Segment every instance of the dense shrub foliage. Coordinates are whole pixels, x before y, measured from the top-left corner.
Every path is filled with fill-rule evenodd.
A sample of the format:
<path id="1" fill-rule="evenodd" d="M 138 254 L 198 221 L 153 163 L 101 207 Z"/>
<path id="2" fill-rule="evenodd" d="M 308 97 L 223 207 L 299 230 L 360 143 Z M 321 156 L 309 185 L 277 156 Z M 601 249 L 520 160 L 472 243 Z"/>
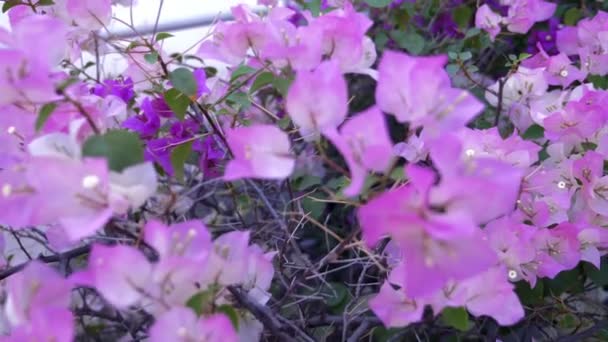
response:
<path id="1" fill-rule="evenodd" d="M 2 341 L 409 341 L 496 340 L 507 341 L 608 339 L 608 314 L 603 287 L 608 285 L 608 266 L 603 257 L 608 250 L 608 59 L 608 7 L 603 1 L 490 0 L 373 0 L 259 1 L 261 11 L 242 5 L 231 8 L 232 20 L 220 21 L 196 45 L 170 55 L 162 46 L 180 32 L 144 32 L 111 14 L 115 6 L 133 6 L 130 0 L 6 0 L 2 9 L 10 19 L 10 30 L 0 30 L 0 218 L 2 261 Z M 105 73 L 104 58 L 119 53 L 126 66 L 120 74 Z M 111 24 L 131 30 L 130 38 L 116 36 L 107 28 Z"/>

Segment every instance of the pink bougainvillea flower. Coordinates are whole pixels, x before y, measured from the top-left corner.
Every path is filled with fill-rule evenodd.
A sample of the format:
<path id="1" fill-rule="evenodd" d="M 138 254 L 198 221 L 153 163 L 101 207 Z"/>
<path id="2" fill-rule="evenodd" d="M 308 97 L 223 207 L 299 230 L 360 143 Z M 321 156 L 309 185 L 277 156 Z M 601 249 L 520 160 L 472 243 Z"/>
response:
<path id="1" fill-rule="evenodd" d="M 445 135 L 431 147 L 431 158 L 442 176 L 442 180 L 437 188 L 432 191 L 433 204 L 462 209 L 471 214 L 475 222 L 479 224 L 486 223 L 502 215 L 511 213 L 515 208 L 515 204 L 519 194 L 520 186 L 523 175 L 523 169 L 491 157 L 475 157 L 475 150 L 469 149 L 463 152 L 462 143 L 455 135 Z M 483 189 L 495 188 L 496 192 L 489 193 Z M 484 196 L 477 195 L 484 192 Z"/>
<path id="2" fill-rule="evenodd" d="M 414 298 L 432 293 L 442 287 L 450 280 L 462 280 L 484 271 L 497 262 L 496 255 L 482 238 L 481 233 L 473 223 L 472 218 L 457 210 L 449 210 L 444 213 L 435 212 L 429 201 L 428 194 L 434 178 L 429 170 L 411 165 L 407 169 L 411 179 L 411 184 L 385 193 L 367 203 L 359 209 L 358 216 L 362 229 L 364 238 L 369 245 L 374 245 L 384 236 L 390 236 L 403 254 L 405 268 L 398 278 L 403 280 L 405 291 Z M 419 279 L 426 279 L 421 283 Z"/>
<path id="3" fill-rule="evenodd" d="M 507 271 L 502 267 L 493 267 L 487 271 L 456 284 L 454 288 L 448 286 L 444 293 L 451 293 L 450 297 L 459 298 L 460 304 L 466 308 L 469 312 L 475 316 L 488 316 L 493 318 L 502 326 L 507 326 L 515 324 L 523 318 L 525 313 L 521 303 L 517 295 L 514 291 L 514 286 L 507 280 Z"/>
<path id="4" fill-rule="evenodd" d="M 67 0 L 66 4 L 67 12 L 71 16 L 78 26 L 91 30 L 101 29 L 102 28 L 107 27 L 110 22 L 112 15 L 111 0 Z"/>
<path id="5" fill-rule="evenodd" d="M 157 251 L 161 259 L 170 256 L 177 256 L 198 259 L 202 258 L 206 255 L 207 251 L 212 245 L 211 236 L 205 225 L 200 221 L 187 221 L 167 226 L 157 220 L 152 220 L 147 223 L 144 229 L 145 235 L 145 241 Z"/>
<path id="6" fill-rule="evenodd" d="M 517 0 L 515 1 L 509 1 L 509 6 L 508 15 L 506 19 L 507 27 L 510 32 L 523 33 L 527 33 L 536 22 L 544 21 L 552 17 L 558 5 L 542 0 Z"/>
<path id="7" fill-rule="evenodd" d="M 566 54 L 562 53 L 555 56 L 551 56 L 548 61 L 546 72 L 546 76 L 547 82 L 551 85 L 559 85 L 565 88 L 574 82 L 578 81 L 582 81 L 586 78 L 587 74 L 585 71 L 581 71 L 578 67 L 574 66 Z"/>
<path id="8" fill-rule="evenodd" d="M 347 98 L 347 87 L 346 82 L 337 64 L 333 62 L 325 62 L 313 71 L 302 70 L 297 73 L 296 77 L 289 90 L 286 100 L 286 109 L 295 124 L 300 128 L 302 135 L 336 129 L 345 119 L 348 111 Z"/>
<path id="9" fill-rule="evenodd" d="M 356 115 L 352 118 L 346 121 L 339 129 L 339 134 L 333 133 L 329 130 L 324 133 L 331 140 L 341 153 L 347 162 L 351 175 L 351 184 L 344 190 L 344 194 L 348 196 L 353 196 L 359 193 L 364 184 L 367 171 L 383 172 L 387 170 L 391 162 L 393 155 L 393 146 L 389 136 L 388 129 L 382 113 L 377 107 L 372 107 L 366 111 Z"/>
<path id="10" fill-rule="evenodd" d="M 28 322 L 33 323 L 35 312 L 39 310 L 52 309 L 65 309 L 69 306 L 71 288 L 70 284 L 58 272 L 46 265 L 37 261 L 32 261 L 26 266 L 24 270 L 10 277 L 7 284 L 7 296 L 5 308 L 6 319 L 14 326 L 18 326 Z"/>
<path id="11" fill-rule="evenodd" d="M 234 155 L 234 159 L 228 162 L 224 176 L 224 180 L 234 180 L 244 178 L 275 179 L 284 179 L 290 176 L 295 166 L 295 159 L 290 151 L 291 145 L 288 135 L 277 127 L 273 125 L 257 125 L 248 127 L 241 127 L 227 130 L 226 137 L 231 150 Z"/>
<path id="12" fill-rule="evenodd" d="M 575 267 L 581 259 L 580 250 L 580 242 L 578 239 L 579 230 L 576 225 L 568 223 L 563 223 L 554 228 L 538 230 L 533 239 L 533 242 L 538 252 L 536 260 L 537 268 L 537 273 L 539 277 L 547 277 L 552 278 L 562 271 L 571 269 Z"/>
<path id="13" fill-rule="evenodd" d="M 206 317 L 197 318 L 196 314 L 189 308 L 180 307 L 176 307 L 163 314 L 159 315 L 149 332 L 151 342 L 163 342 L 167 341 L 186 342 L 194 340 L 208 342 L 236 342 L 239 340 L 236 332 L 230 320 L 225 315 L 217 314 Z"/>
<path id="14" fill-rule="evenodd" d="M 34 220 L 37 224 L 60 223 L 72 240 L 76 240 L 93 234 L 107 222 L 113 213 L 107 198 L 109 189 L 107 161 L 100 159 L 86 159 L 82 161 L 72 161 L 49 158 L 34 158 L 28 163 L 26 174 L 29 186 L 36 192 L 32 198 L 32 205 L 37 206 Z M 43 168 L 45 173 L 39 173 Z"/>
<path id="15" fill-rule="evenodd" d="M 74 323 L 74 316 L 71 311 L 66 308 L 61 308 L 50 307 L 46 308 L 40 308 L 32 311 L 30 320 L 12 330 L 9 336 L 0 337 L 0 342 L 46 341 L 61 342 L 70 342 L 74 341 L 75 334 Z"/>
<path id="16" fill-rule="evenodd" d="M 403 327 L 421 320 L 426 304 L 422 302 L 418 302 L 414 299 L 407 297 L 403 289 L 397 290 L 388 282 L 385 282 L 380 289 L 379 293 L 373 298 L 369 300 L 369 307 L 382 322 L 387 327 Z"/>
<path id="17" fill-rule="evenodd" d="M 265 46 L 261 53 L 262 57 L 271 61 L 278 67 L 290 66 L 296 70 L 311 70 L 317 67 L 321 63 L 322 57 L 322 42 L 319 38 L 323 33 L 321 28 L 316 26 L 302 26 L 298 27 L 287 21 L 282 21 L 271 26 L 273 31 L 277 31 L 276 34 L 282 37 L 270 40 Z"/>
<path id="18" fill-rule="evenodd" d="M 392 114 L 401 122 L 410 122 L 414 128 L 424 126 L 429 136 L 436 137 L 441 133 L 456 130 L 465 126 L 469 121 L 483 110 L 484 105 L 467 91 L 460 89 L 452 88 L 448 73 L 443 69 L 447 61 L 447 56 L 419 57 L 413 57 L 406 54 L 390 51 L 385 51 L 379 66 L 378 85 L 376 89 L 376 99 L 379 107 L 384 111 Z"/>
<path id="19" fill-rule="evenodd" d="M 488 5 L 486 3 L 477 9 L 475 19 L 475 26 L 480 29 L 487 31 L 490 36 L 490 39 L 493 41 L 500 32 L 503 19 L 500 15 L 492 11 Z"/>
<path id="20" fill-rule="evenodd" d="M 93 287 L 111 304 L 118 308 L 125 308 L 138 302 L 143 298 L 146 290 L 150 284 L 152 267 L 144 255 L 136 249 L 128 246 L 106 246 L 105 245 L 94 245 L 89 256 L 89 263 L 87 269 L 73 274 L 70 278 L 73 283 L 77 285 Z"/>

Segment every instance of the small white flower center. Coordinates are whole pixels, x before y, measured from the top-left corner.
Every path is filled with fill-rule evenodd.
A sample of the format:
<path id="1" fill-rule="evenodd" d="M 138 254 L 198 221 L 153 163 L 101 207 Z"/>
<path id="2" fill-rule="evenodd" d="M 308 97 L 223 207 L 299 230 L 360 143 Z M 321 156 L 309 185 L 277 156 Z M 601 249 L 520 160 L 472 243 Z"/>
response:
<path id="1" fill-rule="evenodd" d="M 12 193 L 12 186 L 9 184 L 4 184 L 1 190 L 3 198 L 4 197 L 9 197 Z"/>
<path id="2" fill-rule="evenodd" d="M 560 76 L 565 78 L 568 77 L 569 74 L 567 70 L 564 69 L 560 71 Z"/>
<path id="3" fill-rule="evenodd" d="M 514 270 L 509 270 L 508 275 L 508 276 L 510 280 L 514 280 L 517 279 L 518 275 L 516 271 Z"/>
<path id="4" fill-rule="evenodd" d="M 471 157 L 475 155 L 475 150 L 471 149 L 467 149 L 465 152 L 465 154 L 469 157 Z"/>
<path id="5" fill-rule="evenodd" d="M 196 230 L 192 228 L 190 229 L 189 229 L 187 233 L 189 237 L 195 237 L 197 234 Z"/>
<path id="6" fill-rule="evenodd" d="M 7 133 L 11 135 L 16 133 L 16 128 L 14 126 L 10 126 L 9 128 L 8 126 Z"/>
<path id="7" fill-rule="evenodd" d="M 564 189 L 566 188 L 566 183 L 564 181 L 559 181 L 561 182 L 558 182 L 557 186 L 559 187 L 557 188 Z"/>
<path id="8" fill-rule="evenodd" d="M 99 185 L 100 181 L 99 177 L 95 175 L 86 175 L 82 180 L 82 186 L 86 189 L 92 189 Z"/>

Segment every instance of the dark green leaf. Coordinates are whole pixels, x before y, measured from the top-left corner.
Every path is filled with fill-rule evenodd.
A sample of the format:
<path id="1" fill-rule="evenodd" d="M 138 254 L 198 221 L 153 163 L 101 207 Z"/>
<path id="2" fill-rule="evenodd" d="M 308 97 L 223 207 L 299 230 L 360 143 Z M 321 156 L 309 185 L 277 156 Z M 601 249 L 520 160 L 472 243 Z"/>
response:
<path id="1" fill-rule="evenodd" d="M 377 8 L 382 8 L 386 7 L 392 3 L 392 0 L 365 0 L 365 1 L 370 7 Z"/>
<path id="2" fill-rule="evenodd" d="M 184 178 L 184 172 L 185 164 L 192 151 L 192 141 L 185 143 L 181 144 L 174 148 L 171 152 L 171 164 L 173 168 L 175 178 L 181 182 L 183 182 Z"/>
<path id="3" fill-rule="evenodd" d="M 55 4 L 53 0 L 39 0 L 36 4 L 36 6 L 50 6 Z"/>
<path id="4" fill-rule="evenodd" d="M 173 35 L 169 33 L 165 32 L 161 32 L 157 34 L 155 39 L 157 42 L 168 38 L 173 37 Z"/>
<path id="5" fill-rule="evenodd" d="M 603 258 L 600 265 L 600 269 L 598 269 L 593 265 L 589 263 L 584 263 L 583 268 L 585 275 L 593 281 L 596 285 L 600 286 L 604 286 L 608 285 L 608 264 L 607 259 Z"/>
<path id="6" fill-rule="evenodd" d="M 314 200 L 308 197 L 306 197 L 301 201 L 302 209 L 303 209 L 305 213 L 318 220 L 320 218 L 324 211 L 326 207 L 327 203 L 316 200 Z"/>
<path id="7" fill-rule="evenodd" d="M 585 151 L 590 151 L 595 150 L 598 146 L 598 145 L 592 142 L 582 142 L 581 145 Z"/>
<path id="8" fill-rule="evenodd" d="M 144 57 L 147 63 L 151 64 L 155 64 L 158 60 L 159 55 L 158 54 L 157 52 L 150 52 L 152 53 L 145 54 Z"/>
<path id="9" fill-rule="evenodd" d="M 23 4 L 21 0 L 9 0 L 5 1 L 2 7 L 2 12 L 5 13 L 12 8 L 18 5 L 19 5 Z"/>
<path id="10" fill-rule="evenodd" d="M 557 276 L 552 279 L 545 279 L 545 290 L 549 293 L 558 296 L 565 292 L 574 293 L 580 293 L 583 289 L 583 278 L 579 268 L 578 267 L 571 270 L 565 271 L 560 272 Z"/>
<path id="11" fill-rule="evenodd" d="M 99 157 L 105 157 L 108 161 L 109 168 L 114 171 L 120 172 L 129 167 L 144 162 L 144 151 L 139 137 L 134 133 L 123 130 L 113 130 L 107 132 L 102 135 L 95 135 L 87 139 L 83 145 L 82 152 L 84 156 Z"/>
<path id="12" fill-rule="evenodd" d="M 192 71 L 186 68 L 179 68 L 170 73 L 169 78 L 173 87 L 185 95 L 189 97 L 193 97 L 196 95 L 198 87 L 195 79 L 193 75 Z"/>
<path id="13" fill-rule="evenodd" d="M 256 77 L 249 91 L 250 95 L 254 93 L 258 90 L 270 84 L 272 84 L 275 78 L 274 74 L 270 72 L 264 72 L 262 73 Z"/>
<path id="14" fill-rule="evenodd" d="M 170 108 L 180 120 L 184 120 L 186 112 L 190 103 L 190 99 L 185 95 L 176 89 L 170 89 L 165 92 L 163 97 L 167 104 Z"/>
<path id="15" fill-rule="evenodd" d="M 35 125 L 35 129 L 38 131 L 43 127 L 47 120 L 53 112 L 57 107 L 57 103 L 49 103 L 42 106 L 42 107 L 39 112 Z"/>
<path id="16" fill-rule="evenodd" d="M 455 308 L 453 307 L 446 307 L 442 312 L 442 319 L 444 323 L 461 331 L 467 331 L 469 328 L 469 316 L 467 311 L 462 307 Z"/>
<path id="17" fill-rule="evenodd" d="M 226 304 L 220 306 L 216 308 L 216 312 L 224 313 L 230 320 L 235 330 L 238 330 L 239 326 L 239 317 L 237 311 L 231 306 Z"/>
<path id="18" fill-rule="evenodd" d="M 397 30 L 391 32 L 391 36 L 397 43 L 400 47 L 415 55 L 420 54 L 424 50 L 425 44 L 425 39 L 420 35 L 414 32 L 408 32 Z"/>
<path id="19" fill-rule="evenodd" d="M 322 288 L 322 292 L 326 301 L 327 305 L 330 307 L 337 307 L 341 305 L 347 298 L 349 294 L 348 289 L 344 284 L 335 282 L 330 282 Z"/>
<path id="20" fill-rule="evenodd" d="M 535 288 L 531 288 L 529 283 L 525 281 L 520 281 L 516 283 L 515 289 L 518 296 L 523 304 L 528 306 L 539 305 L 543 303 L 544 287 L 544 282 L 539 279 L 536 284 Z"/>
<path id="21" fill-rule="evenodd" d="M 454 21 L 459 27 L 464 29 L 468 27 L 471 21 L 471 19 L 473 15 L 473 11 L 470 6 L 466 5 L 463 5 L 456 8 L 453 12 L 453 17 Z"/>
<path id="22" fill-rule="evenodd" d="M 544 128 L 541 126 L 537 124 L 533 124 L 526 130 L 522 136 L 522 138 L 526 140 L 530 140 L 539 139 L 544 137 Z"/>

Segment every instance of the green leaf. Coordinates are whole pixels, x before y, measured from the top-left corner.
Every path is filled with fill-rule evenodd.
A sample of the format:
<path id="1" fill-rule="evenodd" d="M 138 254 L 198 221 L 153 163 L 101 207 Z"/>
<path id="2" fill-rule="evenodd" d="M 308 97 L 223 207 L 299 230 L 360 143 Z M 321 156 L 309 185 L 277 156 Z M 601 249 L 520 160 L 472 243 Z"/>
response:
<path id="1" fill-rule="evenodd" d="M 172 150 L 170 158 L 174 173 L 174 176 L 178 181 L 183 182 L 184 180 L 184 172 L 185 164 L 192 151 L 192 141 L 185 143 L 179 145 Z"/>
<path id="2" fill-rule="evenodd" d="M 198 292 L 189 298 L 186 303 L 186 306 L 190 308 L 199 316 L 209 311 L 211 307 L 214 297 L 215 293 L 215 289 L 211 288 L 213 289 L 209 289 L 202 291 Z"/>
<path id="3" fill-rule="evenodd" d="M 235 330 L 238 330 L 239 326 L 239 317 L 237 312 L 232 306 L 225 304 L 216 308 L 216 312 L 219 312 L 225 314 L 230 320 Z"/>
<path id="4" fill-rule="evenodd" d="M 161 32 L 157 34 L 155 39 L 157 42 L 168 38 L 173 37 L 173 35 L 169 33 L 165 32 Z"/>
<path id="5" fill-rule="evenodd" d="M 292 79 L 281 77 L 276 77 L 273 81 L 273 85 L 282 96 L 285 97 L 292 82 Z"/>
<path id="6" fill-rule="evenodd" d="M 576 7 L 572 7 L 564 13 L 564 24 L 570 26 L 575 26 L 578 22 L 584 15 L 582 11 L 578 8 Z"/>
<path id="7" fill-rule="evenodd" d="M 44 125 L 50 116 L 57 107 L 57 103 L 48 103 L 41 107 L 37 119 L 35 123 L 35 127 L 36 131 L 39 131 Z"/>
<path id="8" fill-rule="evenodd" d="M 544 282 L 539 279 L 536 284 L 534 288 L 531 288 L 529 283 L 525 281 L 520 281 L 515 284 L 515 290 L 518 296 L 523 304 L 529 306 L 540 305 L 543 303 L 544 287 Z"/>
<path id="9" fill-rule="evenodd" d="M 308 214 L 315 219 L 319 219 L 323 213 L 326 207 L 327 203 L 316 200 L 314 200 L 308 197 L 305 197 L 301 203 L 303 211 Z"/>
<path id="10" fill-rule="evenodd" d="M 389 38 L 387 34 L 383 32 L 380 32 L 375 36 L 374 40 L 376 47 L 381 50 L 382 49 L 385 47 L 389 40 Z"/>
<path id="11" fill-rule="evenodd" d="M 557 276 L 552 279 L 545 279 L 546 290 L 553 295 L 558 296 L 565 292 L 572 293 L 579 293 L 584 289 L 583 284 L 583 276 L 581 273 L 578 267 L 571 270 L 565 271 L 560 272 Z"/>
<path id="12" fill-rule="evenodd" d="M 585 142 L 581 143 L 582 148 L 583 146 L 584 151 L 592 151 L 596 149 L 597 149 L 598 145 L 592 142 Z"/>
<path id="13" fill-rule="evenodd" d="M 12 8 L 18 5 L 19 5 L 23 4 L 21 0 L 9 0 L 5 1 L 2 7 L 2 12 L 5 13 Z"/>
<path id="14" fill-rule="evenodd" d="M 246 75 L 252 73 L 256 71 L 256 69 L 246 65 L 240 65 L 240 66 L 236 68 L 233 72 L 231 76 L 231 82 L 235 80 L 244 75 Z"/>
<path id="15" fill-rule="evenodd" d="M 39 0 L 36 4 L 36 6 L 50 6 L 55 4 L 53 0 Z"/>
<path id="16" fill-rule="evenodd" d="M 195 79 L 193 75 L 192 71 L 186 68 L 179 68 L 170 73 L 169 78 L 173 87 L 188 97 L 192 97 L 196 96 L 197 91 L 198 87 Z"/>
<path id="17" fill-rule="evenodd" d="M 470 25 L 471 19 L 473 15 L 473 11 L 470 6 L 465 5 L 455 8 L 452 14 L 454 21 L 460 28 L 465 29 Z"/>
<path id="18" fill-rule="evenodd" d="M 400 47 L 405 49 L 409 52 L 417 55 L 421 53 L 424 49 L 425 45 L 425 39 L 420 35 L 414 32 L 407 32 L 396 30 L 391 32 L 391 36 L 397 43 Z"/>
<path id="19" fill-rule="evenodd" d="M 600 265 L 600 269 L 598 269 L 593 265 L 589 263 L 584 263 L 583 268 L 585 275 L 593 281 L 596 285 L 600 286 L 604 286 L 608 285 L 608 264 L 607 260 L 603 258 Z"/>
<path id="20" fill-rule="evenodd" d="M 349 294 L 348 288 L 344 284 L 335 282 L 330 282 L 321 289 L 321 291 L 324 295 L 326 302 L 329 307 L 339 307 L 347 298 Z"/>
<path id="21" fill-rule="evenodd" d="M 165 92 L 163 96 L 165 101 L 170 108 L 180 120 L 184 120 L 186 112 L 191 101 L 188 97 L 176 89 L 170 89 Z"/>
<path id="22" fill-rule="evenodd" d="M 250 107 L 251 103 L 248 94 L 238 91 L 234 92 L 227 97 L 226 100 L 236 105 L 241 109 L 246 109 Z"/>
<path id="23" fill-rule="evenodd" d="M 139 137 L 134 133 L 123 130 L 113 130 L 107 132 L 102 135 L 95 135 L 87 139 L 83 145 L 82 152 L 83 156 L 100 157 L 105 157 L 108 161 L 109 168 L 114 171 L 120 172 L 129 167 L 144 162 L 144 151 Z"/>
<path id="24" fill-rule="evenodd" d="M 270 84 L 272 84 L 275 78 L 274 74 L 270 72 L 264 72 L 262 73 L 256 77 L 249 91 L 250 95 L 254 93 L 258 90 Z"/>
<path id="25" fill-rule="evenodd" d="M 150 52 L 152 53 L 145 54 L 144 57 L 145 61 L 150 64 L 155 64 L 158 60 L 159 55 L 158 54 L 157 52 Z"/>
<path id="26" fill-rule="evenodd" d="M 452 327 L 457 329 L 461 331 L 465 331 L 469 330 L 469 316 L 467 311 L 462 307 L 455 308 L 453 307 L 446 307 L 442 312 L 442 318 L 443 322 Z"/>
<path id="27" fill-rule="evenodd" d="M 377 8 L 382 8 L 386 7 L 392 3 L 392 0 L 365 0 L 365 1 L 370 7 Z"/>
<path id="28" fill-rule="evenodd" d="M 526 130 L 522 136 L 522 138 L 526 140 L 530 140 L 539 139 L 544 137 L 544 128 L 541 126 L 537 124 L 533 124 Z"/>
<path id="29" fill-rule="evenodd" d="M 466 51 L 459 54 L 459 56 L 460 60 L 465 61 L 470 60 L 472 57 L 472 53 L 470 51 Z"/>
<path id="30" fill-rule="evenodd" d="M 603 90 L 608 89 L 608 77 L 596 75 L 588 75 L 587 80 L 593 84 L 595 88 L 605 89 Z"/>

